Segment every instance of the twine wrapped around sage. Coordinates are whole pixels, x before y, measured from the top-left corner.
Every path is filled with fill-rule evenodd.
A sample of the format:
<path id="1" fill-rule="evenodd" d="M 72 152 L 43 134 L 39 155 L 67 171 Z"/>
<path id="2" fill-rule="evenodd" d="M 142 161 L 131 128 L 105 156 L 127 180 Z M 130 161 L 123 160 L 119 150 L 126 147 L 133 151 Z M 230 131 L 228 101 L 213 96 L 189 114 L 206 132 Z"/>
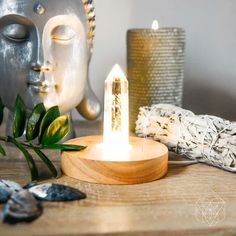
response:
<path id="1" fill-rule="evenodd" d="M 236 172 L 236 122 L 231 122 L 218 117 L 206 115 L 196 115 L 192 112 L 172 105 L 164 104 L 160 104 L 149 107 L 140 107 L 138 118 L 136 124 L 136 135 L 143 137 L 152 137 L 154 140 L 159 141 L 167 145 L 170 151 L 172 151 L 180 155 L 185 155 L 187 158 L 218 167 L 231 172 Z"/>

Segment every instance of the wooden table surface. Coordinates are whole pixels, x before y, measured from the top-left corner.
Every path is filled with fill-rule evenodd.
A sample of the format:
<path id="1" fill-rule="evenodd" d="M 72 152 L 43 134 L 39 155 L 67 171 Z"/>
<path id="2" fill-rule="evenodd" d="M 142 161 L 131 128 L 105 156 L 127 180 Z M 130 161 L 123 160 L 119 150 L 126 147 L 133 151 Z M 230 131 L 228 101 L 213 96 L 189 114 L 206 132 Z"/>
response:
<path id="1" fill-rule="evenodd" d="M 138 235 L 236 235 L 236 175 L 225 171 L 202 164 L 187 166 L 182 166 L 170 165 L 167 176 L 161 180 L 145 184 L 125 186 L 100 185 L 81 182 L 62 175 L 59 179 L 50 180 L 50 182 L 66 184 L 79 189 L 87 193 L 87 199 L 78 202 L 62 203 L 44 203 L 44 214 L 34 222 L 30 224 L 20 224 L 12 226 L 0 223 L 0 235 L 4 236 L 25 235 L 40 235 L 38 236 L 54 235 Z M 16 159 L 19 154 L 15 151 L 11 150 L 8 158 L 1 157 L 0 164 L 0 178 L 16 181 L 23 185 L 29 181 L 29 176 L 27 166 L 24 162 Z M 55 160 L 55 163 L 59 166 L 59 162 Z M 82 128 L 81 135 L 85 134 Z"/>

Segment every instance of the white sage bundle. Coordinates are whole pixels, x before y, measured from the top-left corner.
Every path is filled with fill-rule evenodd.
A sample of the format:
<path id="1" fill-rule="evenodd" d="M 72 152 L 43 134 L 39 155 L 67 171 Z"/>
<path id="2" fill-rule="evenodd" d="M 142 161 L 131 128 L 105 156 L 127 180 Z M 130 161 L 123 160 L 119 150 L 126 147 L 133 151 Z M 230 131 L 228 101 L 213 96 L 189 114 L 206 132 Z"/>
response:
<path id="1" fill-rule="evenodd" d="M 151 137 L 155 140 L 167 145 L 170 151 L 172 151 L 180 155 L 184 155 L 190 159 L 209 164 L 232 172 L 236 172 L 236 122 L 231 122 L 218 117 L 206 115 L 196 115 L 192 112 L 175 106 L 164 104 L 160 104 L 149 107 L 141 107 L 139 112 L 138 119 L 136 123 L 136 134 L 141 137 Z"/>

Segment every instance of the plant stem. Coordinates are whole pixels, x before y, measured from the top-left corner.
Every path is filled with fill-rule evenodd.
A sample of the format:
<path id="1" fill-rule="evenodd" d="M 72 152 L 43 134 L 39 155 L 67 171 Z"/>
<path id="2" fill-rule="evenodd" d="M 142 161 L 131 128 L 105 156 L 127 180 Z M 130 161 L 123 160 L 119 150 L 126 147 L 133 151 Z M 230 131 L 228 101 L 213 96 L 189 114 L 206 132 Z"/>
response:
<path id="1" fill-rule="evenodd" d="M 42 147 L 37 145 L 33 145 L 29 143 L 25 142 L 18 141 L 20 144 L 31 149 L 33 148 L 31 147 L 33 147 L 37 148 L 42 149 Z M 10 142 L 8 137 L 0 136 L 0 141 L 2 141 L 6 143 L 13 143 L 11 142 Z"/>

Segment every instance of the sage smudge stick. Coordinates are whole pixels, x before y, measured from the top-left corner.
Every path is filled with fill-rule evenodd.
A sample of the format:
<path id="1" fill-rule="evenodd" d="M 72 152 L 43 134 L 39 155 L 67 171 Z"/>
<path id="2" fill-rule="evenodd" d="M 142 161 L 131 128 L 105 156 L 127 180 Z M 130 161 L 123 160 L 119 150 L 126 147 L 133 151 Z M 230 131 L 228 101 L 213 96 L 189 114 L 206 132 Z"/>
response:
<path id="1" fill-rule="evenodd" d="M 155 140 L 167 145 L 170 151 L 172 151 L 180 155 L 184 155 L 188 158 L 194 160 L 227 170 L 227 171 L 236 172 L 236 122 L 232 122 L 218 117 L 206 115 L 196 115 L 192 112 L 172 105 L 164 104 L 160 104 L 149 107 L 140 107 L 138 118 L 136 124 L 136 135 L 143 137 L 151 137 Z"/>

